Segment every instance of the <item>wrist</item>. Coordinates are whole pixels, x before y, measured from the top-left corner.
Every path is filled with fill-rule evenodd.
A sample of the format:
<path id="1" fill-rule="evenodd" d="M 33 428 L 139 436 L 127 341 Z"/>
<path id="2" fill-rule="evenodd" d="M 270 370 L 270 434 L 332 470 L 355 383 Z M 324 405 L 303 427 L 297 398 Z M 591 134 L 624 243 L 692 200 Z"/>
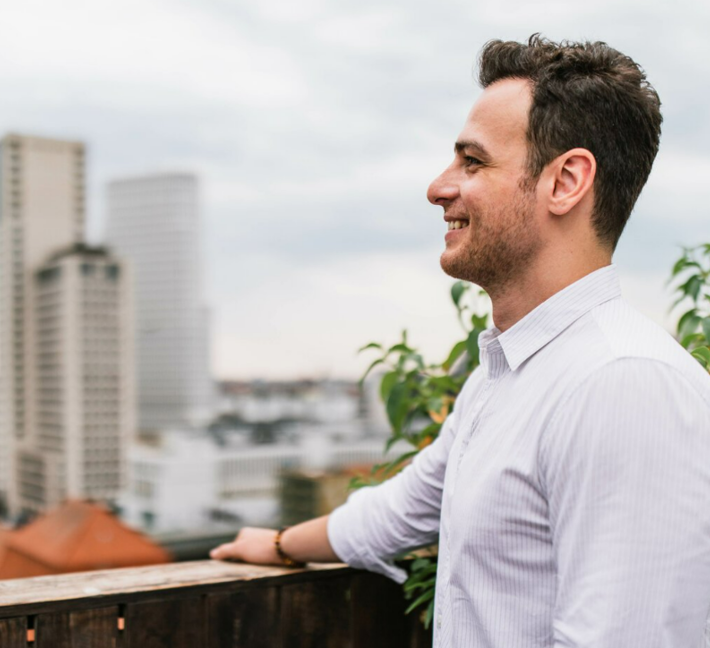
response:
<path id="1" fill-rule="evenodd" d="M 282 564 L 289 567 L 300 568 L 305 566 L 305 562 L 298 560 L 292 556 L 290 552 L 284 549 L 283 540 L 285 534 L 289 527 L 282 527 L 276 534 L 274 538 L 274 548 Z"/>

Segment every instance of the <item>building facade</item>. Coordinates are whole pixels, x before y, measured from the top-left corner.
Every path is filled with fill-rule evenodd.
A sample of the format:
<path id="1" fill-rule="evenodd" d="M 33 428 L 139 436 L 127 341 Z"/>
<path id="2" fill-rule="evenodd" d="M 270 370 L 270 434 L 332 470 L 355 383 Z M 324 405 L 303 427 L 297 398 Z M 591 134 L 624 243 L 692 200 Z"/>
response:
<path id="1" fill-rule="evenodd" d="M 197 427 L 209 421 L 213 414 L 215 397 L 209 369 L 209 321 L 203 293 L 203 268 L 198 180 L 194 175 L 169 173 L 113 181 L 108 185 L 106 242 L 131 264 L 135 285 L 139 428 L 144 430 Z"/>
<path id="2" fill-rule="evenodd" d="M 153 533 L 196 531 L 208 532 L 233 528 L 237 525 L 264 526 L 278 525 L 281 512 L 279 505 L 281 478 L 284 471 L 304 470 L 311 474 L 319 474 L 352 466 L 367 466 L 391 460 L 403 451 L 401 446 L 392 447 L 385 455 L 383 440 L 362 438 L 344 442 L 334 441 L 319 433 L 316 438 L 308 434 L 297 443 L 254 445 L 235 439 L 219 445 L 207 434 L 197 435 L 192 432 L 173 430 L 131 445 L 129 449 L 128 487 L 121 497 L 122 518 L 131 525 Z"/>
<path id="3" fill-rule="evenodd" d="M 9 134 L 0 141 L 0 497 L 4 506 L 16 511 L 19 504 L 16 458 L 21 448 L 34 446 L 37 432 L 35 403 L 37 381 L 35 355 L 37 344 L 36 321 L 34 317 L 35 293 L 34 271 L 52 252 L 81 240 L 85 222 L 84 148 L 83 143 Z"/>
<path id="4" fill-rule="evenodd" d="M 126 451 L 135 428 L 133 324 L 129 276 L 117 258 L 104 249 L 76 244 L 55 254 L 34 273 L 36 350 L 35 357 L 36 394 L 35 409 L 36 435 L 32 444 L 20 444 L 17 455 L 18 489 L 21 509 L 28 511 L 41 511 L 68 498 L 85 498 L 114 503 L 126 481 Z"/>

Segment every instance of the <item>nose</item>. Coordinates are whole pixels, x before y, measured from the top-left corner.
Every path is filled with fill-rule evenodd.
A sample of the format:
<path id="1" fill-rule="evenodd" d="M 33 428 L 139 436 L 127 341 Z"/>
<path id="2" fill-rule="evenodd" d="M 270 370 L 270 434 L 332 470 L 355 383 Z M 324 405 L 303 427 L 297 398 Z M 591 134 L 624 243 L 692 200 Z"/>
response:
<path id="1" fill-rule="evenodd" d="M 427 197 L 430 203 L 436 205 L 445 206 L 458 197 L 459 189 L 452 176 L 451 166 L 446 169 L 436 178 L 430 183 L 427 193 Z"/>

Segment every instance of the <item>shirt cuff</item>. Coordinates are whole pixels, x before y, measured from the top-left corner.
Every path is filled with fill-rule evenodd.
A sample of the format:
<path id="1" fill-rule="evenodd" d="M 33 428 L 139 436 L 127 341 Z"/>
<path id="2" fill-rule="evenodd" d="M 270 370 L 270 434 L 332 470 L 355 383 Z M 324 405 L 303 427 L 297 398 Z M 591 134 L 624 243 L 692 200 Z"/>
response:
<path id="1" fill-rule="evenodd" d="M 363 517 L 362 495 L 366 492 L 368 488 L 362 488 L 351 495 L 346 503 L 336 509 L 330 514 L 327 525 L 327 532 L 329 541 L 333 550 L 341 561 L 353 567 L 381 574 L 401 584 L 405 582 L 407 578 L 406 571 L 395 566 L 393 562 L 385 560 L 373 554 L 367 543 L 365 528 Z"/>

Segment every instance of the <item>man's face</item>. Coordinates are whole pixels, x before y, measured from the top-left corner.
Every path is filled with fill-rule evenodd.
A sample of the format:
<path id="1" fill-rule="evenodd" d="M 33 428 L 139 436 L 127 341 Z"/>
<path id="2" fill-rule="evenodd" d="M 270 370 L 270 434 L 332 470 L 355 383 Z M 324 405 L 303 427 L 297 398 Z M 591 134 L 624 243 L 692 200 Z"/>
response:
<path id="1" fill-rule="evenodd" d="M 441 267 L 451 276 L 476 283 L 490 292 L 498 291 L 522 276 L 535 258 L 543 243 L 536 215 L 535 183 L 525 183 L 527 151 L 526 133 L 531 96 L 528 82 L 516 78 L 497 82 L 488 87 L 474 105 L 455 146 L 455 161 L 430 185 L 427 196 L 431 203 L 445 207 L 444 219 L 449 229 L 445 236 L 445 250 L 441 257 Z"/>

